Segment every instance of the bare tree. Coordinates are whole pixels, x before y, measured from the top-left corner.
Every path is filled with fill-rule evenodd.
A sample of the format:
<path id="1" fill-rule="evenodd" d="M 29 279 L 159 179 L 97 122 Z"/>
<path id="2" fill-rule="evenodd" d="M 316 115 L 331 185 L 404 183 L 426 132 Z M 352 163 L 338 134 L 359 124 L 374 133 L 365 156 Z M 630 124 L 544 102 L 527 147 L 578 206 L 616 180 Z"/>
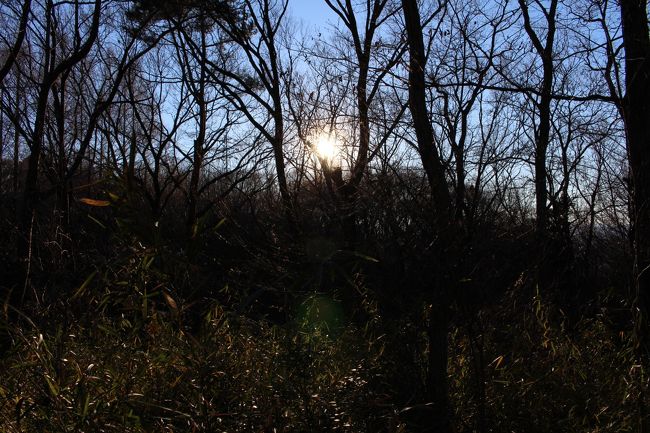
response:
<path id="1" fill-rule="evenodd" d="M 28 23 L 31 10 L 31 0 L 25 0 L 20 12 L 16 35 L 13 43 L 7 49 L 7 54 L 4 63 L 0 69 L 0 83 L 4 83 L 5 78 L 18 58 L 27 30 Z"/>
<path id="2" fill-rule="evenodd" d="M 418 149 L 431 191 L 431 197 L 435 206 L 436 219 L 434 226 L 437 234 L 449 233 L 452 223 L 452 203 L 445 176 L 445 172 L 436 146 L 427 108 L 425 76 L 426 59 L 420 14 L 416 0 L 402 0 L 409 50 L 409 106 L 417 139 Z M 447 341 L 448 325 L 448 298 L 441 288 L 433 289 L 437 291 L 435 307 L 431 313 L 428 335 L 429 346 L 427 380 L 426 384 L 428 396 L 433 404 L 434 412 L 431 417 L 433 430 L 443 432 L 450 431 L 449 416 L 450 418 L 447 378 L 447 367 L 448 345 Z M 446 236 L 439 248 L 447 250 L 451 237 Z M 437 13 L 445 6 L 440 2 Z"/>
<path id="3" fill-rule="evenodd" d="M 636 305 L 639 310 L 637 323 L 638 341 L 645 360 L 650 359 L 650 348 L 647 316 L 650 312 L 650 127 L 650 107 L 648 103 L 650 96 L 650 38 L 648 30 L 647 2 L 642 0 L 620 0 L 625 52 L 625 92 L 622 108 L 627 137 L 627 146 L 632 180 L 632 210 L 631 219 L 634 243 L 634 278 L 637 300 Z M 644 431 L 650 428 L 645 424 Z"/>
<path id="4" fill-rule="evenodd" d="M 288 0 L 244 0 L 241 12 L 243 18 L 248 20 L 251 29 L 244 29 L 240 22 L 233 20 L 223 20 L 216 23 L 221 31 L 235 44 L 241 49 L 239 65 L 232 62 L 225 64 L 219 59 L 206 59 L 206 72 L 211 80 L 221 85 L 232 105 L 242 112 L 248 120 L 265 138 L 271 144 L 280 194 L 286 217 L 292 227 L 294 227 L 293 205 L 287 181 L 284 152 L 285 144 L 285 134 L 281 63 L 278 42 L 278 33 L 283 24 L 288 5 Z M 190 38 L 186 38 L 194 56 L 200 58 L 201 47 Z"/>
<path id="5" fill-rule="evenodd" d="M 480 140 L 477 144 L 476 126 L 471 119 L 476 113 L 477 105 L 485 101 L 481 97 L 486 90 L 487 84 L 495 80 L 496 73 L 494 69 L 495 61 L 501 56 L 503 48 L 498 46 L 507 23 L 508 14 L 505 5 L 495 5 L 494 10 L 486 11 L 486 4 L 477 2 L 463 2 L 459 3 L 448 1 L 445 10 L 445 27 L 441 28 L 443 20 L 439 19 L 435 28 L 429 34 L 428 49 L 431 64 L 428 85 L 435 93 L 432 110 L 432 119 L 439 127 L 438 142 L 445 144 L 450 148 L 453 159 L 454 169 L 450 171 L 454 180 L 454 218 L 462 225 L 470 229 L 472 215 L 469 211 L 471 207 L 466 192 L 470 160 L 472 150 L 481 152 L 486 140 Z M 480 161 L 476 169 L 481 170 Z M 440 146 L 442 155 L 445 150 Z M 480 188 L 480 182 L 475 187 Z"/>
<path id="6" fill-rule="evenodd" d="M 96 40 L 99 32 L 102 0 L 95 0 L 92 16 L 85 39 L 82 38 L 78 29 L 70 52 L 63 54 L 61 59 L 57 61 L 61 54 L 57 55 L 55 42 L 57 36 L 56 21 L 56 7 L 52 0 L 47 0 L 44 9 L 43 36 L 42 59 L 43 65 L 42 78 L 39 84 L 38 96 L 32 129 L 28 143 L 30 150 L 29 163 L 25 183 L 25 193 L 22 216 L 22 222 L 27 225 L 35 205 L 39 199 L 38 177 L 42 151 L 47 108 L 51 90 L 56 81 L 63 74 L 70 70 L 87 56 Z M 84 6 L 76 0 L 73 5 L 75 17 L 79 17 Z"/>
<path id="7" fill-rule="evenodd" d="M 540 5 L 541 11 L 546 21 L 545 26 L 545 38 L 535 30 L 531 21 L 531 13 L 527 0 L 518 0 L 522 15 L 525 30 L 534 48 L 542 63 L 542 77 L 540 87 L 540 99 L 534 102 L 537 112 L 537 121 L 535 127 L 535 161 L 534 165 L 535 173 L 536 221 L 536 228 L 540 243 L 544 242 L 547 237 L 548 222 L 547 203 L 548 199 L 546 162 L 551 130 L 551 110 L 554 73 L 555 75 L 554 58 L 554 44 L 556 33 L 556 16 L 558 4 L 558 0 L 551 0 L 548 9 Z"/>
<path id="8" fill-rule="evenodd" d="M 345 180 L 341 169 L 337 168 L 330 173 L 337 193 L 341 199 L 342 222 L 345 240 L 349 247 L 353 248 L 357 240 L 357 200 L 360 186 L 370 161 L 385 143 L 405 109 L 405 104 L 372 148 L 371 119 L 372 105 L 379 100 L 382 86 L 402 57 L 406 47 L 403 43 L 387 44 L 382 40 L 381 30 L 390 19 L 396 15 L 399 10 L 393 3 L 386 0 L 374 0 L 366 3 L 361 13 L 351 0 L 324 0 L 343 23 L 345 31 L 339 33 L 339 37 L 352 47 L 352 53 L 343 52 L 344 44 L 338 44 L 334 51 L 333 58 L 345 59 L 348 71 L 354 79 L 351 87 L 354 97 L 354 109 L 355 133 L 351 134 L 356 142 L 347 148 L 352 157 L 348 164 L 349 176 Z M 344 76 L 338 80 L 347 81 Z M 387 56 L 379 60 L 380 55 Z M 363 17 L 361 22 L 358 17 Z"/>

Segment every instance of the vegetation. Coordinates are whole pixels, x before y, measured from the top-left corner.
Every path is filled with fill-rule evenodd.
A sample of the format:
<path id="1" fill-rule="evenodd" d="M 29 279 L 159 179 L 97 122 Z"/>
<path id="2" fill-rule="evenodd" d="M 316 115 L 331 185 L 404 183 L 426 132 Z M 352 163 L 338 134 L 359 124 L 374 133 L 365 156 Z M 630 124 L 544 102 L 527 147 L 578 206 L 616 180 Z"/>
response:
<path id="1" fill-rule="evenodd" d="M 262 432 L 649 432 L 648 269 L 647 106 L 648 25 L 646 1 L 450 1 L 322 0 L 337 25 L 314 33 L 295 22 L 289 0 L 47 1 L 0 2 L 0 241 L 5 246 L 0 253 L 0 431 L 13 432 Z"/>

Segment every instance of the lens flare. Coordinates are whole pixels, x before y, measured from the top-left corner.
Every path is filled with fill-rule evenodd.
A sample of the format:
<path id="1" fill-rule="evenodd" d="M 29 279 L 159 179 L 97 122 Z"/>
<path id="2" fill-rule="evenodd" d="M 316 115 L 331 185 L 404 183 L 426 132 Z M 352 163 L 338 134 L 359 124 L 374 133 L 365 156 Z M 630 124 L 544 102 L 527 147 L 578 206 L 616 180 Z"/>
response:
<path id="1" fill-rule="evenodd" d="M 316 141 L 316 146 L 315 150 L 319 157 L 329 162 L 331 162 L 336 156 L 338 152 L 338 148 L 335 137 L 330 134 L 322 134 L 317 137 Z"/>

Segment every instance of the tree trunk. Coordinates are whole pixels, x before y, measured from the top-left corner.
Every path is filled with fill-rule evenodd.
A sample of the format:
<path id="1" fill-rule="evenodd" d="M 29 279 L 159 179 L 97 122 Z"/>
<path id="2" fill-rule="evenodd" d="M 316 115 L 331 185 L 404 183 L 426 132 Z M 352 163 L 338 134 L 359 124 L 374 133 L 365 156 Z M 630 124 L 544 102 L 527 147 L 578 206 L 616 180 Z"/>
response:
<path id="1" fill-rule="evenodd" d="M 31 10 L 31 0 L 25 0 L 21 11 L 21 15 L 17 31 L 16 39 L 10 50 L 4 63 L 0 69 L 0 84 L 3 84 L 4 80 L 9 73 L 12 67 L 18 58 L 26 34 L 29 17 Z"/>
<path id="2" fill-rule="evenodd" d="M 34 212 L 35 206 L 39 201 L 39 195 L 38 174 L 40 170 L 40 162 L 43 144 L 43 139 L 48 101 L 51 89 L 57 79 L 65 72 L 70 70 L 87 56 L 98 37 L 102 0 L 95 0 L 91 26 L 87 37 L 81 46 L 58 64 L 53 66 L 51 56 L 53 48 L 52 37 L 54 31 L 52 27 L 54 22 L 52 1 L 47 1 L 45 9 L 45 16 L 46 20 L 43 75 L 39 88 L 33 131 L 31 137 L 29 162 L 25 185 L 21 222 L 24 229 Z"/>
<path id="3" fill-rule="evenodd" d="M 409 105 L 417 138 L 418 151 L 430 186 L 436 214 L 433 231 L 438 234 L 438 249 L 440 258 L 449 253 L 453 237 L 450 233 L 451 227 L 451 199 L 445 177 L 444 170 L 435 143 L 426 105 L 425 68 L 426 61 L 420 17 L 416 0 L 402 0 L 403 9 L 409 46 Z M 426 395 L 433 408 L 430 425 L 432 431 L 444 433 L 450 431 L 449 416 L 450 412 L 448 395 L 447 372 L 448 342 L 448 285 L 445 277 L 438 277 L 433 283 L 431 296 L 433 300 L 428 333 L 428 363 L 426 383 Z"/>
<path id="4" fill-rule="evenodd" d="M 203 28 L 201 34 L 201 48 L 200 71 L 198 87 L 194 96 L 199 111 L 198 134 L 194 141 L 193 154 L 193 163 L 188 194 L 188 210 L 187 221 L 188 239 L 193 239 L 197 232 L 197 209 L 199 197 L 199 186 L 204 159 L 205 147 L 205 142 L 207 127 L 207 105 L 205 97 L 206 71 L 206 64 L 205 60 L 207 55 L 206 34 L 205 28 Z"/>
<path id="5" fill-rule="evenodd" d="M 650 310 L 650 126 L 650 42 L 645 0 L 620 0 L 625 51 L 626 93 L 623 102 L 624 119 L 627 137 L 627 144 L 632 184 L 632 208 L 631 221 L 633 233 L 635 266 L 634 273 L 637 306 L 639 310 L 637 328 L 640 347 L 647 362 L 650 357 L 650 345 L 648 341 L 648 320 L 647 315 Z"/>
<path id="6" fill-rule="evenodd" d="M 450 407 L 448 393 L 448 347 L 449 315 L 446 296 L 444 296 L 440 303 L 433 307 L 427 333 L 429 351 L 428 355 L 426 383 L 426 392 L 427 400 L 433 404 L 430 423 L 431 431 L 440 432 L 450 432 Z"/>
<path id="7" fill-rule="evenodd" d="M 409 66 L 409 107 L 412 115 L 414 128 L 416 133 L 418 149 L 431 191 L 432 197 L 434 201 L 439 225 L 446 225 L 449 220 L 449 214 L 451 206 L 451 200 L 444 173 L 444 169 L 434 142 L 433 133 L 429 120 L 426 102 L 426 93 L 424 69 L 426 61 L 419 11 L 416 0 L 402 0 L 409 46 L 410 61 Z"/>
<path id="8" fill-rule="evenodd" d="M 650 126 L 650 51 L 650 38 L 648 33 L 647 2 L 643 0 L 620 0 L 625 52 L 625 94 L 622 105 L 626 132 L 628 155 L 631 173 L 631 213 L 630 217 L 633 243 L 634 262 L 633 277 L 636 295 L 635 303 L 636 339 L 638 353 L 646 371 L 650 366 L 650 346 L 648 328 L 648 312 L 650 312 Z M 650 432 L 650 426 L 644 406 L 644 392 L 639 396 L 640 424 L 640 432 Z"/>
<path id="9" fill-rule="evenodd" d="M 4 154 L 5 150 L 4 133 L 4 114 L 0 112 L 0 197 L 3 197 L 4 188 L 4 160 L 5 162 Z M 0 105 L 4 104 L 3 98 L 0 95 Z"/>
<path id="10" fill-rule="evenodd" d="M 274 114 L 274 122 L 275 124 L 274 137 L 272 145 L 273 150 L 279 189 L 285 216 L 290 226 L 290 230 L 296 229 L 294 217 L 292 209 L 293 207 L 286 174 L 283 147 L 284 149 L 284 127 L 281 109 Z"/>
<path id="11" fill-rule="evenodd" d="M 20 170 L 20 157 L 19 153 L 20 149 L 20 135 L 18 126 L 14 124 L 13 151 L 13 192 L 16 199 L 20 190 L 19 178 L 21 177 Z M 16 74 L 15 110 L 16 114 L 20 113 L 21 87 L 20 74 Z"/>
<path id="12" fill-rule="evenodd" d="M 269 62 L 271 70 L 271 77 L 272 83 L 270 91 L 273 103 L 273 110 L 272 114 L 274 122 L 273 140 L 272 144 L 280 194 L 286 219 L 289 225 L 290 231 L 297 230 L 291 195 L 288 185 L 284 155 L 284 145 L 285 135 L 283 113 L 283 105 L 281 97 L 281 91 L 282 81 L 280 73 L 278 54 L 276 50 L 275 39 L 275 33 L 271 30 L 273 26 L 271 22 L 270 11 L 266 8 L 263 17 L 267 25 L 269 42 L 266 44 L 269 51 Z"/>
<path id="13" fill-rule="evenodd" d="M 552 285 L 552 276 L 554 272 L 549 259 L 556 255 L 552 248 L 549 235 L 549 219 L 547 206 L 548 198 L 547 175 L 547 152 L 550 141 L 551 125 L 551 106 L 553 98 L 552 93 L 555 69 L 553 61 L 554 43 L 556 28 L 556 15 L 558 0 L 552 0 L 548 9 L 543 10 L 547 26 L 545 39 L 543 44 L 533 25 L 527 2 L 523 0 L 518 0 L 524 22 L 524 28 L 537 54 L 541 60 L 543 71 L 539 102 L 536 102 L 538 119 L 535 134 L 535 158 L 534 167 L 536 206 L 536 235 L 539 253 L 537 279 L 538 285 L 544 290 Z"/>

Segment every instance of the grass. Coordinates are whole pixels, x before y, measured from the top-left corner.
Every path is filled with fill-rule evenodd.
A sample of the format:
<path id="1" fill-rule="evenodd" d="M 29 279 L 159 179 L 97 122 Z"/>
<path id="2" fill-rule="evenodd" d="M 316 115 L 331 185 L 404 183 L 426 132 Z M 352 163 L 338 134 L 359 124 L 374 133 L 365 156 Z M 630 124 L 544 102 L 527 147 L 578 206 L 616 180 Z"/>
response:
<path id="1" fill-rule="evenodd" d="M 350 327 L 333 340 L 316 330 L 309 333 L 233 317 L 216 307 L 205 319 L 201 330 L 195 337 L 184 332 L 158 314 L 153 314 L 142 328 L 136 330 L 127 319 L 103 321 L 91 329 L 74 326 L 48 334 L 32 328 L 29 332 L 14 331 L 15 347 L 0 365 L 5 376 L 0 389 L 0 431 L 12 432 L 47 431 L 150 432 L 195 431 L 371 431 L 378 431 L 392 412 L 386 398 L 373 392 L 383 378 L 376 362 L 379 346 L 373 346 L 361 331 Z"/>

